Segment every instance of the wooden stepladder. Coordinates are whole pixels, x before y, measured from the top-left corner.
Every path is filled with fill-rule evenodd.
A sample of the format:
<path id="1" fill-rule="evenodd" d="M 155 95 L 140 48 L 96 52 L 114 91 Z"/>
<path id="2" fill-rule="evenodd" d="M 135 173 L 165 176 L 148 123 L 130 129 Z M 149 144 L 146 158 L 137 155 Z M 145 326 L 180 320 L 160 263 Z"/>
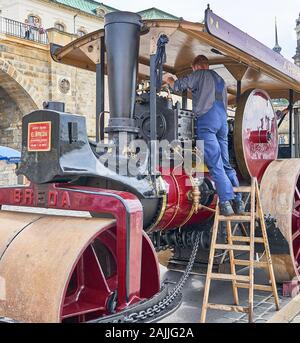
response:
<path id="1" fill-rule="evenodd" d="M 201 317 L 201 323 L 205 322 L 208 309 L 246 313 L 248 314 L 249 322 L 253 322 L 253 306 L 254 290 L 264 291 L 273 293 L 276 309 L 279 310 L 279 301 L 273 267 L 271 257 L 263 211 L 261 204 L 259 188 L 256 177 L 251 179 L 251 186 L 235 188 L 233 191 L 243 193 L 250 193 L 250 199 L 251 207 L 250 212 L 244 216 L 234 215 L 229 217 L 221 216 L 219 212 L 219 208 L 218 203 L 212 234 L 211 245 L 204 294 Z M 233 290 L 234 305 L 214 304 L 208 302 L 211 280 L 231 281 Z M 230 274 L 212 273 L 213 263 L 216 250 L 224 250 L 229 252 L 230 268 Z M 260 285 L 254 283 L 254 267 L 267 269 L 269 273 L 270 285 Z M 250 227 L 246 236 L 234 236 L 232 232 L 232 222 L 237 223 L 249 223 Z M 255 244 L 263 244 L 265 249 L 266 262 L 255 262 Z M 226 223 L 227 239 L 228 244 L 217 244 L 218 231 L 221 223 Z M 239 288 L 249 289 L 248 307 L 239 306 L 239 298 L 238 291 Z M 236 270 L 236 266 L 242 266 L 249 267 L 249 275 L 237 275 Z M 246 252 L 250 259 L 240 260 L 235 258 L 235 251 L 242 251 Z M 258 220 L 261 231 L 261 237 L 255 237 L 256 231 L 256 223 Z M 242 231 L 247 233 L 247 229 Z M 244 243 L 239 245 L 234 243 Z"/>

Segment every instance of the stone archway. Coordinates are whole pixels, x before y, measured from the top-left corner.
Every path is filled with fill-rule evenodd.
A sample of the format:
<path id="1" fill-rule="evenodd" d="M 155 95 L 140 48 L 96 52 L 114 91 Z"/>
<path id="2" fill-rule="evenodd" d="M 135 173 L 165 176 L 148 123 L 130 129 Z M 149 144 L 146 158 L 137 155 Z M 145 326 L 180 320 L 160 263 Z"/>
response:
<path id="1" fill-rule="evenodd" d="M 23 74 L 17 71 L 17 69 L 3 59 L 0 59 L 0 145 L 5 145 L 20 150 L 21 146 L 21 127 L 22 117 L 26 114 L 41 107 L 42 101 L 37 96 L 37 90 L 28 82 Z"/>

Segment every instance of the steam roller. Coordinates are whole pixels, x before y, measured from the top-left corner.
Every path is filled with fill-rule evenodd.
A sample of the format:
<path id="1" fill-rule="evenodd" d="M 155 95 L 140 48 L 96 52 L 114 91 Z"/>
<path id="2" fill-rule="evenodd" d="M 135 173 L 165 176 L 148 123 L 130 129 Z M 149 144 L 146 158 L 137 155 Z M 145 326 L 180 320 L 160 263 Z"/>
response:
<path id="1" fill-rule="evenodd" d="M 230 158 L 242 185 L 247 185 L 251 177 L 256 177 L 259 181 L 269 240 L 277 281 L 284 282 L 300 276 L 300 159 L 278 159 L 278 118 L 270 99 L 284 97 L 293 89 L 295 101 L 300 99 L 299 82 L 289 73 L 296 68 L 283 58 L 282 65 L 288 65 L 288 73 L 278 62 L 280 58 L 264 46 L 256 47 L 257 41 L 248 38 L 247 46 L 240 46 L 244 40 L 234 39 L 243 33 L 207 9 L 205 25 L 183 21 L 142 21 L 139 15 L 128 12 L 115 12 L 105 15 L 105 28 L 80 38 L 64 47 L 51 46 L 52 58 L 57 62 L 97 72 L 97 114 L 96 141 L 88 140 L 85 117 L 66 112 L 64 103 L 46 102 L 44 108 L 25 115 L 22 121 L 22 161 L 17 172 L 29 181 L 26 185 L 0 188 L 0 206 L 5 206 L 0 212 L 0 317 L 22 322 L 132 322 L 155 321 L 175 310 L 181 304 L 180 292 L 189 273 L 206 273 L 212 228 L 217 199 L 214 183 L 196 146 L 195 117 L 188 105 L 189 93 L 176 94 L 176 98 L 163 91 L 162 76 L 164 71 L 179 76 L 189 73 L 191 59 L 205 52 L 212 67 L 220 73 L 227 83 L 230 109 L 228 138 Z M 163 262 L 169 269 L 184 271 L 183 278 L 176 287 L 161 283 L 158 258 L 164 252 L 168 252 L 168 258 Z M 104 74 L 108 79 L 110 117 L 105 119 L 104 102 Z M 219 250 L 214 260 L 214 269 L 219 270 L 226 264 L 226 253 Z M 22 212 L 14 212 L 15 206 L 31 210 Z M 55 209 L 58 215 L 48 215 L 46 209 Z M 186 160 L 191 161 L 188 168 L 183 165 Z M 75 215 L 77 211 L 84 212 L 84 216 Z"/>

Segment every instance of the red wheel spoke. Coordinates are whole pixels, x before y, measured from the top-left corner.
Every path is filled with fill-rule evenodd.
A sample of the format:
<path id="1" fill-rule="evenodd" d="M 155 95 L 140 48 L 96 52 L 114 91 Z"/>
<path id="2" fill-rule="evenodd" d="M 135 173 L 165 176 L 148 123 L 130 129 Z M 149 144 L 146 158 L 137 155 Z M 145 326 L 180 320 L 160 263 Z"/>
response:
<path id="1" fill-rule="evenodd" d="M 300 228 L 299 230 L 295 232 L 292 236 L 293 241 L 296 239 L 300 236 Z"/>
<path id="2" fill-rule="evenodd" d="M 294 209 L 292 213 L 293 217 L 300 218 L 300 212 L 295 209 Z"/>
<path id="3" fill-rule="evenodd" d="M 299 200 L 297 201 L 296 201 L 294 205 L 294 209 L 296 209 L 300 207 L 300 200 Z"/>
<path id="4" fill-rule="evenodd" d="M 300 256 L 300 247 L 298 247 L 297 253 L 295 254 L 295 258 L 298 262 L 298 260 Z"/>
<path id="5" fill-rule="evenodd" d="M 300 198 L 300 193 L 298 187 L 295 188 L 295 194 L 296 192 L 295 196 L 296 194 L 299 200 Z"/>

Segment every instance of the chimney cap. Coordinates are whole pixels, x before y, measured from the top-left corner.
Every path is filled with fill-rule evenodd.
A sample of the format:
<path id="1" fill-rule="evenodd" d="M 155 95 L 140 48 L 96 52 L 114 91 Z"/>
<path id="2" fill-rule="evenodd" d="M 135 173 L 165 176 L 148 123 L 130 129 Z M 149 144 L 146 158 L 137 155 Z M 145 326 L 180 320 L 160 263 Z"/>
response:
<path id="1" fill-rule="evenodd" d="M 105 15 L 105 26 L 116 23 L 125 23 L 132 24 L 140 26 L 142 26 L 142 20 L 141 16 L 135 13 L 131 12 L 122 11 L 118 11 L 116 12 L 112 12 Z"/>

